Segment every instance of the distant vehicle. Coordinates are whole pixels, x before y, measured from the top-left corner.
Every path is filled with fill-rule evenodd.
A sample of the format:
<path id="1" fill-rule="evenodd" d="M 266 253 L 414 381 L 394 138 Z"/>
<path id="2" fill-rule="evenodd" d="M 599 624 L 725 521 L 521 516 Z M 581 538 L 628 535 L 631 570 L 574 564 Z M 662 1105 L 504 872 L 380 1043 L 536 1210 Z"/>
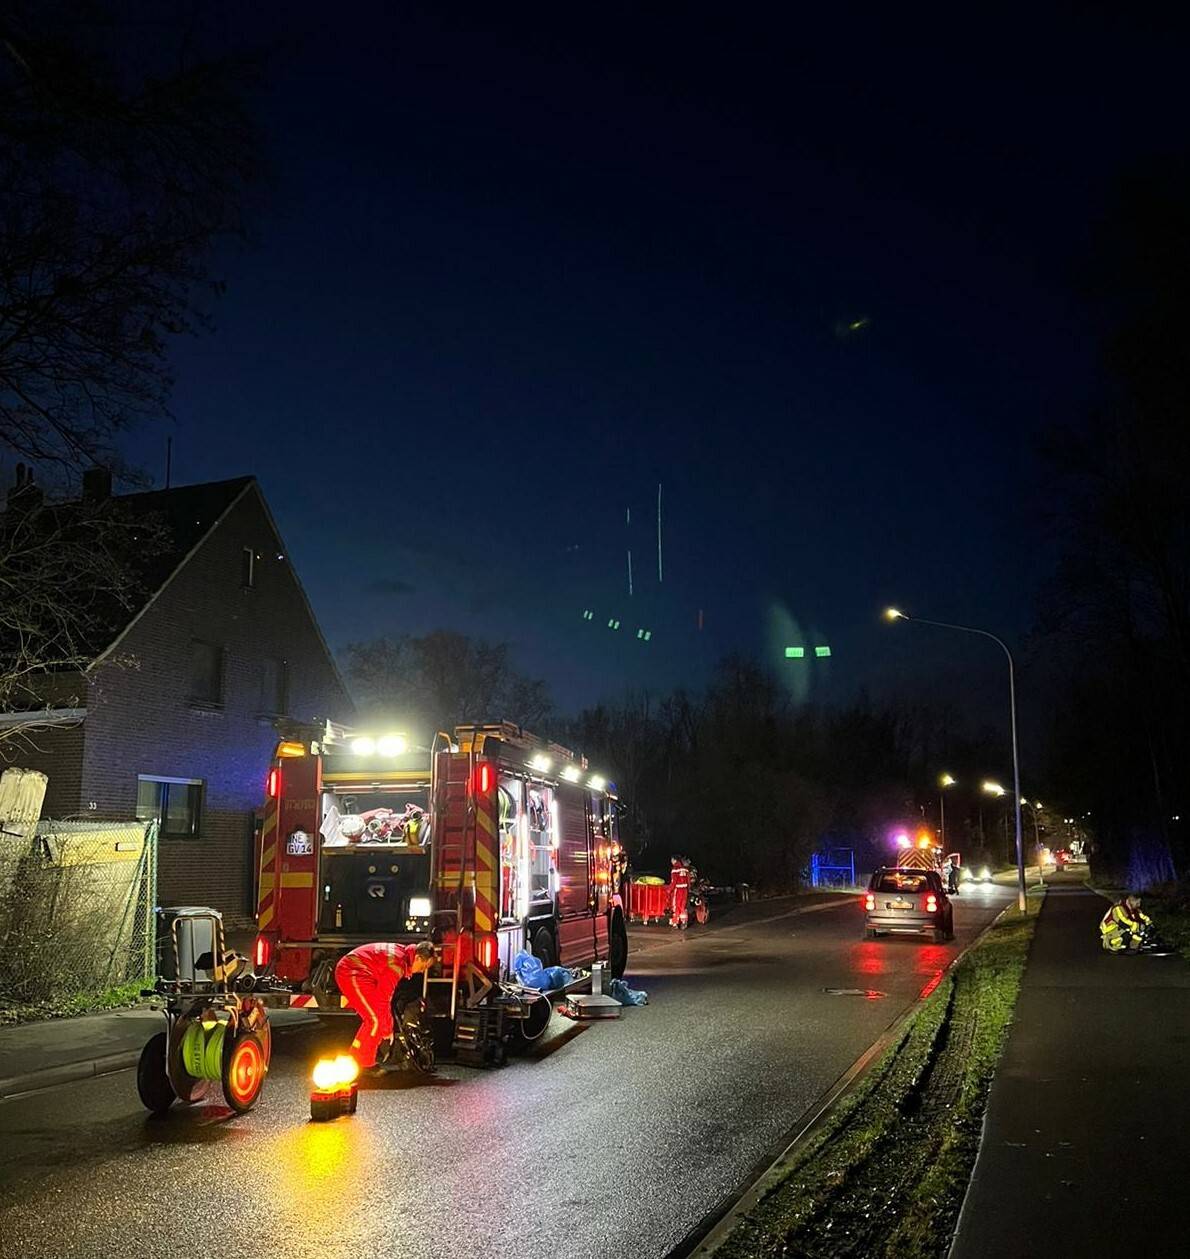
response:
<path id="1" fill-rule="evenodd" d="M 966 882 L 980 884 L 989 884 L 992 880 L 992 873 L 989 867 L 985 866 L 977 868 L 972 868 L 964 867 L 961 878 Z"/>
<path id="2" fill-rule="evenodd" d="M 898 868 L 880 868 L 872 875 L 868 890 L 863 899 L 865 914 L 865 933 L 869 940 L 888 933 L 905 934 L 931 934 L 936 944 L 954 939 L 953 910 L 938 872 L 934 870 Z"/>
<path id="3" fill-rule="evenodd" d="M 1060 870 L 1069 864 L 1073 860 L 1072 855 L 1068 849 L 1059 849 L 1054 854 L 1054 860 L 1056 868 Z"/>

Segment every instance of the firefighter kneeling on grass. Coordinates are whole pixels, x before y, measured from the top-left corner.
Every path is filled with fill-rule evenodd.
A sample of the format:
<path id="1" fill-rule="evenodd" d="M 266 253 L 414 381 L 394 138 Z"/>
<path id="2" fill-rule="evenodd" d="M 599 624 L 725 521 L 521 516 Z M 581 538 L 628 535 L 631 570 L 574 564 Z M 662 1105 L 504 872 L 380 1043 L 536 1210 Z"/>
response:
<path id="1" fill-rule="evenodd" d="M 1141 897 L 1131 892 L 1121 901 L 1113 905 L 1103 917 L 1100 923 L 1101 941 L 1104 949 L 1113 953 L 1139 950 L 1146 931 L 1151 927 L 1152 919 L 1141 910 Z"/>
<path id="2" fill-rule="evenodd" d="M 429 942 L 423 941 L 413 945 L 390 943 L 374 943 L 361 946 L 344 955 L 336 965 L 335 976 L 338 987 L 348 1004 L 361 1018 L 361 1024 L 352 1043 L 352 1051 L 361 1071 L 376 1066 L 378 1046 L 394 1034 L 392 1003 L 396 988 L 403 979 L 427 970 L 434 960 L 434 948 Z"/>

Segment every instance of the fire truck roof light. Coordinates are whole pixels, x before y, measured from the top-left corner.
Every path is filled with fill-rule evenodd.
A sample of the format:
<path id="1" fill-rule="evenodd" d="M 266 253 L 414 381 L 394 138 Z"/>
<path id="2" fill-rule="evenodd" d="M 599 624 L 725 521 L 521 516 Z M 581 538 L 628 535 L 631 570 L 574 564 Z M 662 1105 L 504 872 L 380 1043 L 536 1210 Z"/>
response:
<path id="1" fill-rule="evenodd" d="M 562 777 L 569 782 L 577 782 L 581 776 L 581 772 L 576 765 L 567 765 L 562 772 Z"/>
<path id="2" fill-rule="evenodd" d="M 531 758 L 529 764 L 530 768 L 539 772 L 544 773 L 548 772 L 552 766 L 552 762 L 551 758 L 542 754 L 538 754 Z"/>
<path id="3" fill-rule="evenodd" d="M 376 745 L 375 740 L 370 737 L 365 736 L 354 739 L 350 746 L 352 754 L 363 757 L 370 756 L 374 754 L 376 750 Z"/>
<path id="4" fill-rule="evenodd" d="M 930 847 L 930 837 L 927 835 L 922 835 L 918 840 L 918 847 L 921 849 L 926 849 Z"/>
<path id="5" fill-rule="evenodd" d="M 377 743 L 377 750 L 382 757 L 396 757 L 401 755 L 407 750 L 408 744 L 406 737 L 401 734 L 389 734 L 380 738 Z"/>
<path id="6" fill-rule="evenodd" d="M 592 791 L 601 792 L 606 788 L 606 780 L 602 777 L 598 775 L 592 775 L 588 780 L 588 785 Z"/>
<path id="7" fill-rule="evenodd" d="M 895 842 L 898 848 L 908 848 L 912 845 L 908 834 L 901 832 L 895 836 Z"/>
<path id="8" fill-rule="evenodd" d="M 303 743 L 295 741 L 284 741 L 279 744 L 276 752 L 277 758 L 291 758 L 304 756 L 308 753 Z"/>

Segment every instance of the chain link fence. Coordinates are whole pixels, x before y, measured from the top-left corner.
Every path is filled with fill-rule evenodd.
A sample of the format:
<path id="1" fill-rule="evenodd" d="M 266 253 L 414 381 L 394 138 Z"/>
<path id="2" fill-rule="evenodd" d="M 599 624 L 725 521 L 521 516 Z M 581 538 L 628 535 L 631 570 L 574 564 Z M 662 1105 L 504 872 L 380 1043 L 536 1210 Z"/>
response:
<path id="1" fill-rule="evenodd" d="M 155 974 L 155 914 L 157 858 L 157 822 L 130 821 L 41 821 L 27 838 L 0 834 L 0 1012 L 31 1006 L 52 1006 L 67 1001 L 82 1001 Z"/>

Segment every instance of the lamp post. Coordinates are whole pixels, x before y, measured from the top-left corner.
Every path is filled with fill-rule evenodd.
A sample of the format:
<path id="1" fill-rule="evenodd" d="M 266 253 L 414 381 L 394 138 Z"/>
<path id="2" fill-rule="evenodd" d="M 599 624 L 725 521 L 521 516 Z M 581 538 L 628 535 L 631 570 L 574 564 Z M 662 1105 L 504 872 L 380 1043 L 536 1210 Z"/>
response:
<path id="1" fill-rule="evenodd" d="M 1023 856 L 1020 782 L 1017 729 L 1014 661 L 1010 650 L 1003 640 L 991 632 L 973 627 L 913 617 L 894 607 L 885 610 L 885 619 L 891 622 L 902 620 L 975 635 L 992 640 L 1004 651 L 1008 665 L 1011 736 L 1014 777 L 1015 845 L 1018 879 L 1018 907 L 1023 914 L 1026 909 L 1026 887 Z"/>
<path id="2" fill-rule="evenodd" d="M 946 848 L 945 833 L 945 816 L 944 807 L 945 789 L 956 784 L 956 779 L 948 773 L 944 772 L 939 777 L 940 826 L 939 831 L 944 853 Z"/>
<path id="3" fill-rule="evenodd" d="M 1032 816 L 1035 834 L 1035 843 L 1038 854 L 1039 884 L 1044 887 L 1043 864 L 1042 856 L 1043 852 L 1040 837 L 1037 809 L 1041 807 L 1041 802 L 1033 803 L 1021 796 L 1020 804 L 1029 808 Z"/>

